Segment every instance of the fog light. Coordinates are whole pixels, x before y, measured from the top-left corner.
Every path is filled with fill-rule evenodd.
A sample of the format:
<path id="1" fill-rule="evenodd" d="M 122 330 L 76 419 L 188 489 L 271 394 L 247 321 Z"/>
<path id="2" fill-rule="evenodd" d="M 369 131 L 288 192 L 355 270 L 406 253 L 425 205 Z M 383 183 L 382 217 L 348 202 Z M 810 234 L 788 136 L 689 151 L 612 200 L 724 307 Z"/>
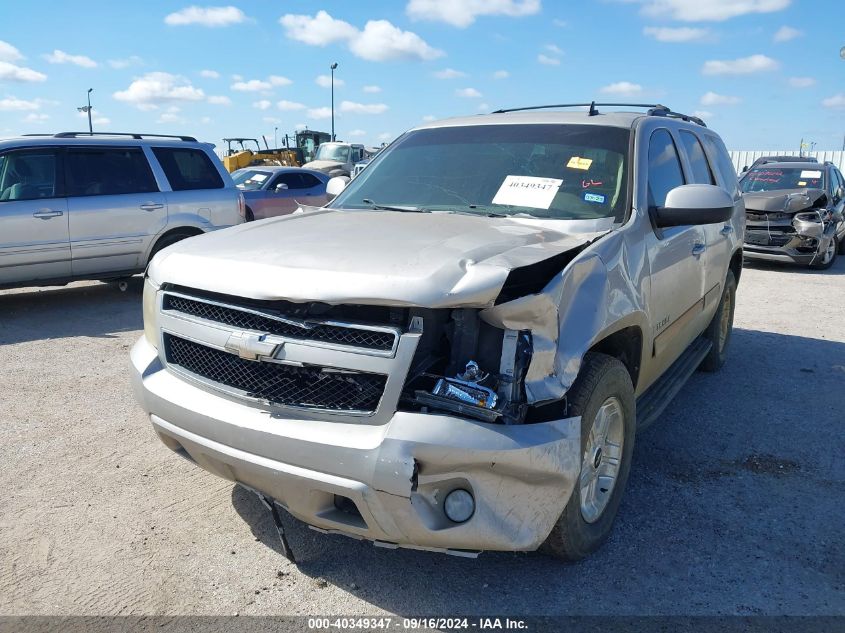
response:
<path id="1" fill-rule="evenodd" d="M 447 517 L 452 521 L 456 523 L 463 523 L 470 519 L 474 513 L 475 507 L 475 502 L 471 493 L 463 489 L 456 489 L 449 493 L 444 500 L 444 511 Z"/>

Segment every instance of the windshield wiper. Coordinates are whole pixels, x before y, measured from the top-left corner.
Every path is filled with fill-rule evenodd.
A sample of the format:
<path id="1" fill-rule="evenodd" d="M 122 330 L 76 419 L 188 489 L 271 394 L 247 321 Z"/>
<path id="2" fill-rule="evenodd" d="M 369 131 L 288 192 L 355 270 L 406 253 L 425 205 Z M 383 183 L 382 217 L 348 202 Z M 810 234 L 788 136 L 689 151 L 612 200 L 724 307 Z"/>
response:
<path id="1" fill-rule="evenodd" d="M 425 208 L 413 206 L 395 206 L 379 204 L 368 198 L 361 200 L 365 203 L 371 205 L 374 210 L 388 210 L 402 212 L 411 212 L 428 213 L 431 211 Z"/>

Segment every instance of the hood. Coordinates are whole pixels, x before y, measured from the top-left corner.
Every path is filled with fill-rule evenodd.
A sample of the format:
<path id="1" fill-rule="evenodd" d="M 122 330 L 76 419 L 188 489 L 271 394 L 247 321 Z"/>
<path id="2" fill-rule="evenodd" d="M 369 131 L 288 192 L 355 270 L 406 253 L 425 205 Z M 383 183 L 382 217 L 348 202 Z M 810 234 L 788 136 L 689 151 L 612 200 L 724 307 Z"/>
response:
<path id="1" fill-rule="evenodd" d="M 476 217 L 468 215 L 322 209 L 240 225 L 183 241 L 162 251 L 151 263 L 148 274 L 157 283 L 172 283 L 191 288 L 258 299 L 401 306 L 440 307 L 484 307 L 492 305 L 512 269 L 536 263 L 585 244 L 608 231 L 589 228 L 590 232 L 567 233 L 521 219 Z M 559 221 L 562 231 L 569 222 Z"/>
<path id="2" fill-rule="evenodd" d="M 320 160 L 316 160 L 305 164 L 303 168 L 315 170 L 328 173 L 331 170 L 344 167 L 345 164 L 337 161 Z"/>
<path id="3" fill-rule="evenodd" d="M 824 208 L 828 202 L 825 192 L 820 189 L 789 189 L 787 190 L 779 190 L 747 193 L 743 194 L 746 210 L 750 212 L 762 212 L 769 213 L 773 212 L 794 213 L 817 207 Z"/>

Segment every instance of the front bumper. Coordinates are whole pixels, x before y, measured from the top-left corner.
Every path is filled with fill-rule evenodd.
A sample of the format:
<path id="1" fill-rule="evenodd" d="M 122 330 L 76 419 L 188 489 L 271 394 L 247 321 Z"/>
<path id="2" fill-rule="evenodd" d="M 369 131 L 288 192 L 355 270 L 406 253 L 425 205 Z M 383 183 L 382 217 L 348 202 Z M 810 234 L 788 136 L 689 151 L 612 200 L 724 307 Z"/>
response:
<path id="1" fill-rule="evenodd" d="M 763 247 L 750 244 L 744 244 L 743 249 L 743 257 L 747 259 L 799 264 L 809 264 L 817 257 L 816 253 L 800 253 L 791 249 L 789 250 L 779 247 Z"/>
<path id="2" fill-rule="evenodd" d="M 396 412 L 386 424 L 378 425 L 298 418 L 295 411 L 283 415 L 203 389 L 180 378 L 162 365 L 156 350 L 142 337 L 131 350 L 133 388 L 161 440 L 171 449 L 185 454 L 206 470 L 272 497 L 293 515 L 316 528 L 371 540 L 378 544 L 444 551 L 476 550 L 534 550 L 545 540 L 569 499 L 581 468 L 580 417 L 544 423 L 511 426 L 495 425 L 444 415 Z M 459 487 L 471 491 L 477 506 L 474 514 L 466 523 L 454 524 L 444 514 L 442 504 L 446 494 Z"/>

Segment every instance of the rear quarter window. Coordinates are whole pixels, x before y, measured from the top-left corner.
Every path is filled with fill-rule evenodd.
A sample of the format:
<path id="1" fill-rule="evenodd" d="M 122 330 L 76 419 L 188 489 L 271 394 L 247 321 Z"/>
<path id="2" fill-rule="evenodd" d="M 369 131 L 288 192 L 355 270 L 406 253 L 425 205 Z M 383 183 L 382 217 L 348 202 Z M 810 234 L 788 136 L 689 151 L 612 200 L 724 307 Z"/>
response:
<path id="1" fill-rule="evenodd" d="M 159 147 L 152 150 L 161 165 L 173 191 L 224 188 L 224 183 L 214 164 L 206 153 L 199 149 L 187 148 L 168 148 Z"/>
<path id="2" fill-rule="evenodd" d="M 716 170 L 721 178 L 723 186 L 733 197 L 737 197 L 739 188 L 737 175 L 727 150 L 721 139 L 710 134 L 702 134 L 701 138 L 711 158 L 711 164 L 715 166 Z"/>

